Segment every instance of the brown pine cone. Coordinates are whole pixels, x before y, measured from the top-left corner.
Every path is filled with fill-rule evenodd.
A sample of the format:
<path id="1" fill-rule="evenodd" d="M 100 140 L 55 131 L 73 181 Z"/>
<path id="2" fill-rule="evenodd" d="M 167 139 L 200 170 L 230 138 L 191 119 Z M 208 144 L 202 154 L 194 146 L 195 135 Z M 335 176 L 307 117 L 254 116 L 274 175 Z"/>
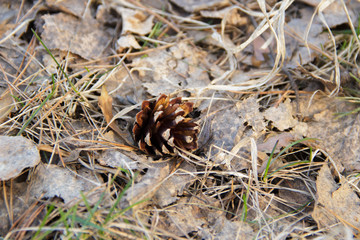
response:
<path id="1" fill-rule="evenodd" d="M 178 97 L 170 100 L 169 96 L 163 94 L 155 101 L 143 101 L 141 109 L 142 109 L 136 116 L 136 121 L 133 130 L 134 138 L 140 149 L 150 155 L 160 155 L 175 154 L 177 151 L 176 147 L 190 151 L 197 149 L 197 135 L 199 131 L 198 124 L 194 123 L 191 118 L 185 118 L 193 109 L 193 103 L 189 102 L 182 102 L 181 97 Z"/>

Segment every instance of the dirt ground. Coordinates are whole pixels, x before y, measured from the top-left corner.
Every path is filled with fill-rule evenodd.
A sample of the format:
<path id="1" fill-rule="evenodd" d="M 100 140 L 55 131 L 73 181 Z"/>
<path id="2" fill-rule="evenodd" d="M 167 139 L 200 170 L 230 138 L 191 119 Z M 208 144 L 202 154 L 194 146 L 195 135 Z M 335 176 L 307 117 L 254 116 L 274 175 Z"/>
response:
<path id="1" fill-rule="evenodd" d="M 97 1 L 75 0 L 1 0 L 0 5 L 0 189 L 0 239 L 360 239 L 360 72 L 358 55 L 360 51 L 360 1 L 334 0 L 265 1 L 261 0 L 155 0 L 145 1 L 129 0 Z"/>

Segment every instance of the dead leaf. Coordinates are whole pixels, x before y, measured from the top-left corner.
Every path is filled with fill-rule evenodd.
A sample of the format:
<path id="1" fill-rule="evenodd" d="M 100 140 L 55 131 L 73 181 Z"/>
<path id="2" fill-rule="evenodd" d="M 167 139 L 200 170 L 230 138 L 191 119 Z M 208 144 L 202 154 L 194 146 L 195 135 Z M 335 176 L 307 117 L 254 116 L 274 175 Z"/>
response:
<path id="1" fill-rule="evenodd" d="M 0 236 L 5 236 L 12 225 L 17 219 L 29 209 L 31 205 L 34 201 L 32 199 L 28 199 L 27 193 L 27 189 L 28 185 L 26 182 L 16 183 L 15 180 L 12 184 L 12 190 L 7 186 L 6 192 L 3 184 L 0 188 L 1 193 L 2 192 L 0 200 Z M 7 194 L 6 199 L 4 196 L 4 191 Z M 6 207 L 11 205 L 11 210 Z M 31 215 L 31 211 L 28 215 L 29 216 Z M 12 212 L 9 214 L 9 210 Z M 5 200 L 8 202 L 6 204 Z M 10 218 L 12 221 L 11 223 Z M 9 195 L 12 194 L 12 196 Z"/>
<path id="2" fill-rule="evenodd" d="M 212 239 L 216 240 L 229 239 L 254 239 L 255 235 L 254 231 L 249 224 L 243 221 L 231 221 L 222 216 L 216 218 L 215 223 L 202 230 L 200 235 L 202 236 L 202 239 Z"/>
<path id="3" fill-rule="evenodd" d="M 29 167 L 33 167 L 37 165 L 40 161 L 40 157 L 39 152 L 35 144 L 31 141 L 21 136 L 12 137 L 8 136 L 0 136 L 0 148 L 2 149 L 0 152 L 0 180 L 3 181 L 13 178 L 19 175 L 25 168 Z"/>
<path id="4" fill-rule="evenodd" d="M 212 11 L 204 10 L 200 11 L 201 16 L 208 18 L 215 18 L 222 19 L 226 18 L 226 23 L 229 24 L 238 26 L 242 26 L 247 24 L 248 22 L 248 17 L 244 16 L 243 15 L 242 17 L 240 12 L 237 8 L 232 6 L 233 7 L 227 7 L 220 10 Z"/>
<path id="5" fill-rule="evenodd" d="M 186 33 L 195 41 L 193 42 L 202 42 L 208 45 L 211 45 L 219 47 L 221 48 L 225 45 L 219 41 L 219 39 L 214 38 L 213 34 L 211 32 L 195 30 L 191 30 Z M 227 34 L 224 34 L 223 40 L 226 46 L 229 46 L 229 48 L 236 48 L 236 46 Z M 217 74 L 213 77 L 217 77 L 220 76 L 224 73 L 224 69 L 219 68 L 219 66 L 215 64 L 211 67 L 217 68 L 221 72 L 216 73 L 218 71 L 211 71 L 211 73 L 215 73 Z"/>
<path id="6" fill-rule="evenodd" d="M 129 144 L 131 145 L 131 142 L 126 138 L 123 136 L 128 132 L 120 130 L 115 121 L 112 121 L 113 117 L 112 108 L 112 104 L 113 100 L 111 96 L 108 93 L 105 86 L 102 86 L 101 95 L 98 100 L 99 107 L 100 107 L 107 123 L 111 129 L 115 131 L 119 136 Z"/>
<path id="7" fill-rule="evenodd" d="M 82 17 L 85 11 L 88 1 L 86 0 L 60 0 L 62 1 L 54 0 L 46 0 L 46 3 L 49 7 L 60 10 L 61 11 L 66 13 L 71 14 L 78 17 Z"/>
<path id="8" fill-rule="evenodd" d="M 117 43 L 117 50 L 118 52 L 122 52 L 124 49 L 131 48 L 140 49 L 141 47 L 133 35 L 124 35 L 126 36 L 122 36 L 117 40 L 116 45 Z"/>
<path id="9" fill-rule="evenodd" d="M 250 136 L 256 139 L 261 135 L 266 126 L 263 115 L 259 110 L 259 105 L 256 99 L 252 97 L 238 103 L 234 106 L 228 105 L 228 107 L 216 113 L 212 121 L 211 132 L 213 133 L 212 138 L 213 139 L 212 144 L 218 147 L 212 147 L 212 155 L 214 155 L 214 160 L 216 164 L 225 164 L 226 167 L 238 171 L 247 167 L 248 161 L 248 154 L 250 151 L 250 143 L 248 140 Z M 217 107 L 222 107 L 217 103 L 213 103 Z M 232 152 L 232 154 L 227 153 L 226 151 Z M 224 151 L 218 150 L 220 149 L 218 148 L 226 150 Z M 209 150 L 207 146 L 206 150 Z"/>
<path id="10" fill-rule="evenodd" d="M 281 131 L 283 131 L 287 129 L 293 128 L 298 122 L 292 115 L 293 111 L 292 106 L 290 99 L 286 99 L 284 103 L 280 103 L 278 107 L 271 107 L 265 111 L 264 116 L 267 120 L 271 121 L 273 126 L 277 128 Z"/>
<path id="11" fill-rule="evenodd" d="M 108 93 L 105 86 L 102 86 L 101 94 L 98 100 L 99 107 L 100 107 L 107 123 L 109 124 L 111 121 L 113 117 L 112 108 L 112 104 L 113 100 L 111 96 Z M 113 126 L 116 127 L 118 126 Z"/>
<path id="12" fill-rule="evenodd" d="M 140 35 L 144 35 L 150 33 L 152 29 L 154 16 L 153 15 L 149 16 L 145 15 L 142 11 L 138 10 L 128 9 L 130 8 L 117 7 L 116 10 L 122 17 L 122 32 L 123 34 L 130 33 L 135 33 Z"/>
<path id="13" fill-rule="evenodd" d="M 271 136 L 267 138 L 264 142 L 260 143 L 258 143 L 257 148 L 258 151 L 269 153 L 273 150 L 273 149 L 276 144 L 276 151 L 278 151 L 282 148 L 288 145 L 295 140 L 294 136 L 291 133 L 287 132 L 281 132 L 283 133 L 275 134 L 275 133 Z"/>
<path id="14" fill-rule="evenodd" d="M 13 97 L 11 95 L 9 91 L 7 93 L 3 93 L 7 90 L 0 89 L 0 92 L 2 92 L 0 99 L 0 123 L 3 123 L 7 118 L 9 114 L 13 107 L 12 105 L 13 101 Z"/>
<path id="15" fill-rule="evenodd" d="M 179 196 L 183 195 L 184 188 L 189 185 L 195 180 L 195 176 L 192 173 L 196 172 L 196 168 L 192 165 L 185 162 L 180 166 L 180 168 L 162 183 L 161 186 L 155 194 L 154 196 L 154 200 L 159 206 L 164 207 L 169 205 L 179 199 Z"/>
<path id="16" fill-rule="evenodd" d="M 302 127 L 295 126 L 295 128 L 291 132 L 295 137 L 300 135 L 306 137 L 320 139 L 312 146 L 323 150 L 328 154 L 329 154 L 336 164 L 340 172 L 344 170 L 344 168 L 348 171 L 356 171 L 360 170 L 360 141 L 359 137 L 360 133 L 360 115 L 351 115 L 337 119 L 335 114 L 352 110 L 353 106 L 347 104 L 343 101 L 335 98 L 318 96 L 311 99 L 311 100 L 305 97 L 300 99 L 300 111 L 303 117 L 307 117 L 312 120 L 305 123 L 301 123 Z M 312 104 L 308 104 L 310 100 Z"/>
<path id="17" fill-rule="evenodd" d="M 13 83 L 17 76 L 24 69 L 19 69 L 24 59 L 24 52 L 19 51 L 19 47 L 26 47 L 18 38 L 14 37 L 10 37 L 6 42 L 0 45 L 1 58 L 0 59 L 0 77 L 1 89 L 8 89 L 4 86 L 8 86 L 8 82 Z M 38 64 L 34 61 L 29 62 L 25 61 L 26 64 L 29 64 L 25 70 L 22 76 L 28 76 L 34 73 L 34 72 L 38 72 L 39 68 Z M 44 81 L 45 75 L 47 79 L 48 77 L 47 73 L 39 71 L 37 77 L 33 79 L 31 85 L 36 86 Z M 30 95 L 35 92 L 31 90 L 27 89 L 23 94 Z M 30 82 L 30 80 L 24 81 L 23 85 L 17 87 L 21 87 Z M 18 94 L 14 89 L 11 93 L 16 96 Z M 0 91 L 2 95 L 4 91 Z"/>
<path id="18" fill-rule="evenodd" d="M 264 52 L 265 53 L 269 52 L 269 48 L 262 49 L 263 44 L 264 46 L 265 41 L 262 37 L 258 37 L 253 41 L 252 46 L 253 44 L 254 53 L 251 59 L 252 66 L 259 68 L 263 62 L 265 62 Z"/>
<path id="19" fill-rule="evenodd" d="M 105 84 L 107 91 L 113 93 L 110 95 L 115 97 L 114 98 L 123 104 L 129 104 L 127 99 L 130 95 L 133 100 L 134 98 L 134 102 L 141 102 L 142 99 L 146 99 L 146 89 L 142 85 L 141 79 L 138 79 L 137 74 L 129 73 L 125 67 L 120 66 L 114 71 L 113 71 L 111 75 L 107 77 Z"/>
<path id="20" fill-rule="evenodd" d="M 3 2 L 1 3 L 0 4 L 0 38 L 2 38 L 3 34 L 5 34 L 8 30 L 13 28 L 15 24 L 14 23 L 16 19 L 17 14 L 17 10 L 19 6 L 14 6 L 11 4 L 7 4 Z M 15 4 L 13 5 L 18 5 L 16 4 Z"/>
<path id="21" fill-rule="evenodd" d="M 341 222 L 350 227 L 355 227 L 359 232 L 360 226 L 360 201 L 359 197 L 348 182 L 343 175 L 340 184 L 336 183 L 330 171 L 329 167 L 325 164 L 320 170 L 316 181 L 317 195 L 317 201 L 312 216 L 317 223 L 319 228 L 332 226 L 338 222 Z"/>
<path id="22" fill-rule="evenodd" d="M 186 235 L 191 232 L 195 233 L 201 230 L 205 226 L 212 225 L 212 223 L 216 221 L 216 219 L 225 217 L 222 211 L 216 210 L 218 206 L 219 202 L 211 198 L 201 194 L 195 197 L 191 197 L 185 196 L 181 198 L 172 206 L 170 206 L 163 210 L 166 216 L 160 224 L 159 222 L 159 226 L 174 234 L 178 236 L 182 236 Z"/>
<path id="23" fill-rule="evenodd" d="M 314 12 L 314 7 L 304 7 L 299 10 L 301 17 L 299 18 L 292 18 L 285 27 L 287 33 L 286 38 L 286 51 L 288 58 L 288 66 L 297 67 L 300 62 L 303 65 L 313 60 L 316 55 L 320 53 L 306 47 L 305 46 L 305 35 L 307 31 L 307 27 Z M 333 1 L 328 7 L 324 9 L 323 14 L 329 27 L 331 28 L 348 22 L 348 18 L 345 12 L 341 1 Z M 325 28 L 317 13 L 312 23 L 307 40 L 308 44 L 312 44 L 319 49 L 328 41 L 328 34 L 322 32 Z M 317 6 L 322 1 L 315 0 L 311 1 L 307 1 L 307 3 L 313 6 Z M 353 12 L 349 10 L 349 17 L 353 23 L 355 20 L 355 16 Z"/>
<path id="24" fill-rule="evenodd" d="M 260 111 L 260 106 L 255 97 L 249 97 L 243 101 L 236 104 L 236 106 L 240 113 L 240 117 L 244 119 L 248 126 L 252 128 L 255 134 L 255 136 L 260 134 L 261 131 L 263 131 L 266 125 L 263 115 Z"/>
<path id="25" fill-rule="evenodd" d="M 101 177 L 97 177 L 95 173 L 88 169 L 82 168 L 75 172 L 73 172 L 65 168 L 54 165 L 48 165 L 40 164 L 36 169 L 32 177 L 29 189 L 30 196 L 37 198 L 43 197 L 48 198 L 52 198 L 56 196 L 63 199 L 65 204 L 73 201 L 74 205 L 77 200 L 82 199 L 80 192 L 86 193 L 96 188 L 98 189 L 87 196 L 88 203 L 95 203 L 99 199 L 101 191 L 103 191 Z"/>
<path id="26" fill-rule="evenodd" d="M 286 34 L 285 38 L 286 42 L 287 63 L 288 67 L 296 67 L 300 64 L 305 64 L 313 60 L 318 53 L 319 53 L 310 48 L 305 47 L 305 34 L 310 20 L 313 13 L 313 8 L 306 7 L 299 10 L 301 15 L 301 18 L 292 18 L 285 26 Z M 322 33 L 324 27 L 320 21 L 316 19 L 311 26 L 308 38 L 308 44 L 311 44 L 320 49 L 322 45 L 328 41 L 328 37 L 326 33 Z"/>
<path id="27" fill-rule="evenodd" d="M 143 85 L 152 96 L 157 96 L 163 93 L 166 94 L 172 93 L 178 91 L 182 91 L 187 88 L 195 88 L 207 86 L 210 82 L 208 74 L 206 70 L 207 68 L 206 59 L 207 53 L 196 49 L 183 41 L 172 47 L 168 50 L 161 49 L 150 52 L 148 57 L 138 57 L 133 60 L 132 66 L 138 70 L 139 78 L 143 83 Z"/>
<path id="28" fill-rule="evenodd" d="M 111 149 L 107 149 L 109 150 L 104 150 L 98 160 L 100 164 L 105 165 L 116 168 L 119 167 L 126 169 L 133 170 L 138 169 L 138 162 L 135 161 L 120 151 L 119 150 Z"/>
<path id="29" fill-rule="evenodd" d="M 315 189 L 313 189 L 311 184 L 305 180 L 300 178 L 294 178 L 292 179 L 284 179 L 279 185 L 278 196 L 287 204 L 278 203 L 279 208 L 287 212 L 291 212 L 294 209 L 300 208 L 304 206 L 314 199 L 309 191 L 310 188 L 312 192 L 315 192 Z M 309 212 L 310 208 L 306 208 L 302 211 Z M 311 179 L 314 180 L 316 179 Z"/>
<path id="30" fill-rule="evenodd" d="M 122 204 L 129 205 L 135 204 L 139 201 L 152 198 L 161 185 L 163 180 L 169 175 L 170 171 L 170 164 L 166 163 L 157 163 L 148 169 L 147 173 L 138 180 L 139 181 L 129 188 L 125 194 L 124 200 L 122 200 Z M 136 205 L 136 209 L 140 208 L 149 203 L 140 204 Z"/>
<path id="31" fill-rule="evenodd" d="M 191 13 L 194 12 L 211 8 L 224 6 L 230 3 L 229 2 L 228 0 L 171 0 L 171 2 L 182 8 L 186 11 Z"/>
<path id="32" fill-rule="evenodd" d="M 348 16 L 344 10 L 344 5 L 343 7 L 344 2 L 340 1 L 331 1 L 331 3 L 323 10 L 323 14 L 326 20 L 327 25 L 328 24 L 330 28 L 341 25 L 341 24 L 348 23 L 350 17 L 350 21 L 354 23 L 356 20 L 356 14 L 354 14 L 352 7 L 358 5 L 358 4 L 349 2 L 348 9 Z M 322 2 L 330 2 L 328 1 L 322 1 L 314 0 L 314 2 L 318 2 L 319 4 Z"/>
<path id="33" fill-rule="evenodd" d="M 102 56 L 108 44 L 111 39 L 110 34 L 105 31 L 94 19 L 88 18 L 82 20 L 63 13 L 57 13 L 59 14 L 45 15 L 41 18 L 46 22 L 43 26 L 44 31 L 42 32 L 41 37 L 46 46 L 50 49 L 58 49 L 64 51 L 68 51 L 77 54 L 86 59 L 93 59 Z"/>

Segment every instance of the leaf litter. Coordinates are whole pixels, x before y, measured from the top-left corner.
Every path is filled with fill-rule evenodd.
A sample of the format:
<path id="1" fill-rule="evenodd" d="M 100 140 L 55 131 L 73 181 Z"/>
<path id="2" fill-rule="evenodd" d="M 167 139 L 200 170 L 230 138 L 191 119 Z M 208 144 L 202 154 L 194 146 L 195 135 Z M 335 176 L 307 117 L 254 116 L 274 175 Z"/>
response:
<path id="1" fill-rule="evenodd" d="M 22 171 L 27 168 L 36 166 L 40 161 L 40 157 L 39 152 L 35 144 L 31 141 L 21 136 L 12 137 L 8 136 L 0 136 L 0 144 L 2 151 L 0 157 L 0 180 L 5 181 L 16 177 L 21 174 Z"/>
<path id="2" fill-rule="evenodd" d="M 353 111 L 357 106 L 332 95 L 359 97 L 357 54 L 359 47 L 357 24 L 359 3 L 334 1 L 252 1 L 248 2 L 218 1 L 174 1 L 159 4 L 156 0 L 145 3 L 130 1 L 113 1 L 96 3 L 79 0 L 75 1 L 46 1 L 32 5 L 27 2 L 2 7 L 0 48 L 1 132 L 4 138 L 19 139 L 14 143 L 8 140 L 9 150 L 2 153 L 7 160 L 16 155 L 16 161 L 6 161 L 2 180 L 0 206 L 1 236 L 15 237 L 34 236 L 37 230 L 51 238 L 64 237 L 86 238 L 90 235 L 100 238 L 219 239 L 356 238 L 359 234 L 358 212 L 359 134 L 359 113 Z M 142 100 L 155 99 L 162 93 L 194 102 L 195 111 L 190 116 L 201 125 L 199 149 L 191 153 L 182 151 L 175 157 L 148 156 L 138 151 L 130 132 Z M 48 50 L 35 41 L 31 28 L 35 30 Z M 29 154 L 21 141 L 28 141 L 34 154 Z M 351 34 L 335 33 L 345 29 Z M 348 115 L 339 117 L 343 112 L 352 112 Z M 50 232 L 40 230 L 45 225 Z"/>

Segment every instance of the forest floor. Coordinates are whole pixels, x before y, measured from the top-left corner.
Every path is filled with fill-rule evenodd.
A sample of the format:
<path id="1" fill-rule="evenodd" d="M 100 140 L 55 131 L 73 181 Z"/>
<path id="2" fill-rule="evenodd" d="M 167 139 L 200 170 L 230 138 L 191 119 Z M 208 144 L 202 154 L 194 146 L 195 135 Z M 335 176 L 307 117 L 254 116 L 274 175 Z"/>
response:
<path id="1" fill-rule="evenodd" d="M 352 239 L 360 238 L 360 70 L 358 63 L 360 48 L 360 3 L 356 1 L 304 0 L 297 1 L 231 0 L 159 0 L 141 1 L 131 0 L 97 1 L 75 0 L 13 1 L 0 1 L 0 181 L 0 239 Z M 179 149 L 175 155 L 153 156 L 140 151 L 132 135 L 132 128 L 143 101 L 155 101 L 162 94 L 194 103 L 194 109 L 188 116 L 199 125 L 198 149 L 191 152 Z"/>

